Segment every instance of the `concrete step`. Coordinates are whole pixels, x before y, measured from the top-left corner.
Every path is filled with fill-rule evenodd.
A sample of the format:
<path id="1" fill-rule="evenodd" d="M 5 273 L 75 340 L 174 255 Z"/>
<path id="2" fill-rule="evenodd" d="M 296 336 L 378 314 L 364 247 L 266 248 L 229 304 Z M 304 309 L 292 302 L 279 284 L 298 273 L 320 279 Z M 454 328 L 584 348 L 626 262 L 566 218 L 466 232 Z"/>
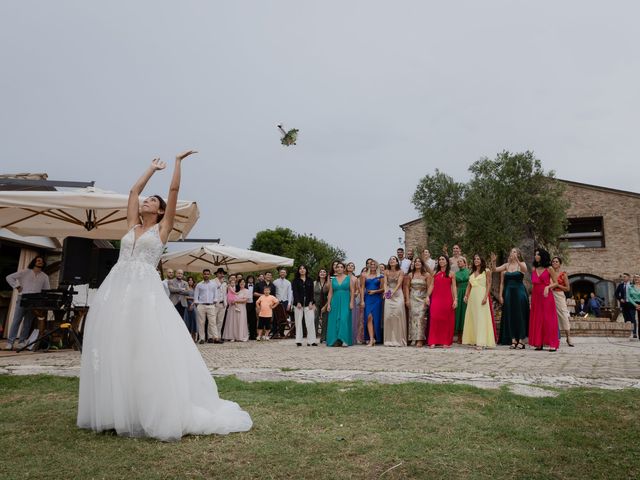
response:
<path id="1" fill-rule="evenodd" d="M 590 318 L 587 320 L 571 320 L 571 336 L 594 336 L 617 337 L 630 337 L 633 330 L 632 323 L 612 322 L 607 319 L 603 321 L 599 318 Z"/>
<path id="2" fill-rule="evenodd" d="M 573 317 L 572 315 L 571 320 L 571 322 L 585 321 L 592 322 L 594 322 L 617 323 L 612 321 L 609 317 L 594 317 L 590 316 L 584 317 Z M 619 323 L 623 323 L 625 322 L 621 322 Z"/>

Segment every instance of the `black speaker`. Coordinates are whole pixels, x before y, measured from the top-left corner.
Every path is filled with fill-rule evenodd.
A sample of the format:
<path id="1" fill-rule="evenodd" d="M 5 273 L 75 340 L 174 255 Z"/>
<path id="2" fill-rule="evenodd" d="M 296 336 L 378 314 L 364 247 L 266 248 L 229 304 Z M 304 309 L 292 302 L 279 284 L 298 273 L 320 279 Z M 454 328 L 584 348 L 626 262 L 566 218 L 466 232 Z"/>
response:
<path id="1" fill-rule="evenodd" d="M 93 240 L 79 237 L 65 237 L 63 244 L 63 249 L 60 276 L 60 284 L 80 285 L 88 283 L 89 278 L 90 266 L 93 244 Z"/>
<path id="2" fill-rule="evenodd" d="M 119 249 L 111 248 L 94 248 L 92 253 L 89 280 L 89 288 L 98 288 L 106 277 L 119 258 Z"/>

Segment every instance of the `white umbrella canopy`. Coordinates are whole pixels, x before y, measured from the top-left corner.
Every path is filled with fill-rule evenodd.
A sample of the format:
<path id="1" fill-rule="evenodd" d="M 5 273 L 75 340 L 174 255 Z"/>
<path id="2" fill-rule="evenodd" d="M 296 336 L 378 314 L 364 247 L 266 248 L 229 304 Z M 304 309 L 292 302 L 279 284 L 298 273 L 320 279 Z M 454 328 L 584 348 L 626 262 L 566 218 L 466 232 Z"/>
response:
<path id="1" fill-rule="evenodd" d="M 241 273 L 268 269 L 280 266 L 293 266 L 294 260 L 290 258 L 239 248 L 222 244 L 204 244 L 191 249 L 164 254 L 161 258 L 161 263 L 163 268 L 181 269 L 192 272 L 200 271 L 207 267 L 214 272 L 218 268 L 223 267 L 228 273 Z"/>
<path id="2" fill-rule="evenodd" d="M 127 231 L 127 212 L 128 196 L 91 187 L 61 191 L 0 191 L 0 228 L 5 228 L 19 235 L 28 236 L 42 236 L 60 238 L 71 236 L 107 240 L 120 239 Z M 184 239 L 193 227 L 199 217 L 199 210 L 195 202 L 178 200 L 174 226 L 168 240 Z"/>

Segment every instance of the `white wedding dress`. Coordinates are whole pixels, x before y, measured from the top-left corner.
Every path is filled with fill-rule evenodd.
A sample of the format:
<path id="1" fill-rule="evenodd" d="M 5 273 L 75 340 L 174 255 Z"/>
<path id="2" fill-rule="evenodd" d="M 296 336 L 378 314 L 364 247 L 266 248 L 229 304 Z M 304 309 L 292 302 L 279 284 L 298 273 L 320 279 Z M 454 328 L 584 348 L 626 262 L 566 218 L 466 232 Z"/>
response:
<path id="1" fill-rule="evenodd" d="M 119 435 L 139 437 L 144 436 L 166 441 L 178 440 L 185 434 L 222 434 L 250 430 L 253 420 L 236 403 L 219 398 L 216 385 L 182 320 L 167 296 L 155 267 L 158 263 L 164 247 L 156 225 L 135 240 L 134 227 L 122 239 L 119 259 L 96 293 L 86 319 L 82 355 L 77 423 L 79 427 L 100 431 L 114 429 Z"/>

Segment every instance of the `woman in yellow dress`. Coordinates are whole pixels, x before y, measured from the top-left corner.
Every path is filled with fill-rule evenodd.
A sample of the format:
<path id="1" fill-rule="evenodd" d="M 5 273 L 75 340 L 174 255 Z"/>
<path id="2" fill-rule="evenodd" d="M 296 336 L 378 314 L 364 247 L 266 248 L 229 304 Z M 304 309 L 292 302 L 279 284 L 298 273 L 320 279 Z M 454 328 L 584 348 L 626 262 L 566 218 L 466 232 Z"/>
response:
<path id="1" fill-rule="evenodd" d="M 491 282 L 491 272 L 486 267 L 485 260 L 481 258 L 479 254 L 475 254 L 473 258 L 472 272 L 470 276 L 464 300 L 467 304 L 462 339 L 462 343 L 468 345 L 475 345 L 477 350 L 480 350 L 487 347 L 495 347 L 496 344 L 489 301 Z"/>

